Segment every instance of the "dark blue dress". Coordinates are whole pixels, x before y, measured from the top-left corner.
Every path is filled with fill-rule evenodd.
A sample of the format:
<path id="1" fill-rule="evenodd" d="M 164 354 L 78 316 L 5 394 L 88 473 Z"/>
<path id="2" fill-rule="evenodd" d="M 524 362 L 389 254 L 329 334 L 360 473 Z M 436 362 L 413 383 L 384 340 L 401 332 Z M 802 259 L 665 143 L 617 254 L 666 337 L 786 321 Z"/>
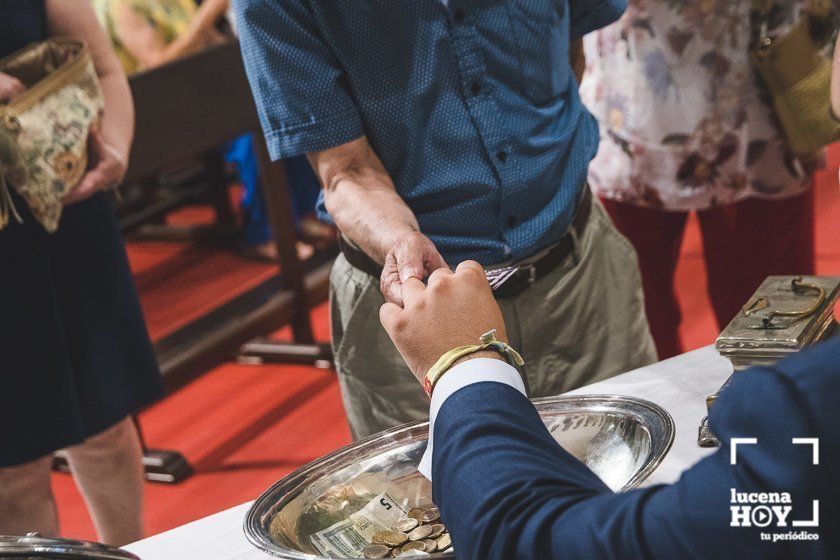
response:
<path id="1" fill-rule="evenodd" d="M 14 199 L 25 223 L 13 223 L 0 233 L 0 434 L 0 467 L 21 464 L 86 439 L 163 396 L 162 382 L 143 319 L 120 232 L 109 195 L 101 193 L 65 209 L 58 232 L 50 235 L 35 221 L 20 198 Z M 0 58 L 46 36 L 44 0 L 0 0 Z"/>

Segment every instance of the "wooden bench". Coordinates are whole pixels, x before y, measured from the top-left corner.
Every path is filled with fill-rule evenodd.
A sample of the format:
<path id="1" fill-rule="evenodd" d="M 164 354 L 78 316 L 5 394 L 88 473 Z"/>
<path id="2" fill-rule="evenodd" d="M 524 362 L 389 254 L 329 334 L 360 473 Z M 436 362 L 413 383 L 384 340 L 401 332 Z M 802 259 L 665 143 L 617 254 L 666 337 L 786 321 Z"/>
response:
<path id="1" fill-rule="evenodd" d="M 291 324 L 295 341 L 307 346 L 290 348 L 292 357 L 304 357 L 306 362 L 330 357 L 323 346 L 314 346 L 309 316 L 310 307 L 326 298 L 329 263 L 321 263 L 306 280 L 304 267 L 297 257 L 295 229 L 285 171 L 281 162 L 270 163 L 261 132 L 259 121 L 237 43 L 231 42 L 153 70 L 132 76 L 130 80 L 136 108 L 136 133 L 125 183 L 138 183 L 155 176 L 161 169 L 189 158 L 202 158 L 216 165 L 215 176 L 224 181 L 223 163 L 218 151 L 221 145 L 244 133 L 255 132 L 264 195 L 278 250 L 281 275 L 240 296 L 157 343 L 156 349 L 168 387 L 175 388 L 209 367 L 238 354 L 240 347 L 255 337 L 267 334 L 285 324 Z M 225 214 L 220 201 L 216 214 Z M 217 189 L 227 199 L 224 186 Z"/>
<path id="2" fill-rule="evenodd" d="M 239 356 L 244 348 L 250 359 L 260 359 L 331 364 L 332 357 L 327 345 L 314 344 L 309 314 L 311 306 L 326 300 L 332 257 L 328 254 L 307 261 L 308 271 L 298 258 L 296 250 L 296 235 L 285 171 L 282 163 L 270 162 L 237 42 L 232 42 L 130 78 L 136 112 L 136 132 L 124 185 L 155 181 L 161 170 L 187 160 L 204 162 L 203 177 L 193 185 L 189 183 L 172 198 L 152 202 L 125 217 L 124 229 L 131 230 L 162 216 L 178 205 L 215 196 L 217 219 L 222 222 L 233 220 L 227 201 L 227 178 L 220 150 L 223 144 L 245 133 L 254 131 L 264 195 L 279 256 L 280 274 L 243 293 L 154 344 L 167 389 L 174 390 L 222 362 Z M 164 482 L 177 482 L 190 474 L 192 468 L 178 452 L 146 449 L 144 460 L 147 479 Z M 292 327 L 295 343 L 285 344 L 253 339 L 268 334 L 287 324 Z M 58 470 L 66 470 L 66 458 L 59 454 L 54 465 Z"/>

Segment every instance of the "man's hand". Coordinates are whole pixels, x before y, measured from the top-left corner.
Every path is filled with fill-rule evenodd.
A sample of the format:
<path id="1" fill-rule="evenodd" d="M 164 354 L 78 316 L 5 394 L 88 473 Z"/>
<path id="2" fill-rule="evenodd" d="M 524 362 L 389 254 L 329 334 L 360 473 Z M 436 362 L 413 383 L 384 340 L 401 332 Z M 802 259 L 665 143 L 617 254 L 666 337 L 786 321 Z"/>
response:
<path id="1" fill-rule="evenodd" d="M 493 296 L 482 267 L 474 261 L 465 261 L 459 265 L 454 273 L 447 268 L 440 268 L 431 275 L 427 286 L 414 277 L 406 279 L 402 287 L 404 309 L 394 303 L 385 303 L 380 310 L 380 320 L 409 367 L 420 382 L 426 373 L 443 354 L 457 347 L 478 344 L 481 335 L 496 328 L 499 340 L 507 342 L 503 316 Z"/>
<path id="2" fill-rule="evenodd" d="M 342 233 L 375 261 L 384 266 L 380 280 L 380 289 L 386 301 L 403 306 L 402 285 L 409 278 L 423 279 L 437 269 L 447 266 L 434 244 L 419 232 L 420 226 L 412 211 L 398 193 L 392 179 L 367 139 L 363 137 L 336 147 L 308 154 L 309 160 L 324 189 L 324 201 L 327 209 Z"/>
<path id="3" fill-rule="evenodd" d="M 406 281 L 411 278 L 421 280 L 440 268 L 449 268 L 432 242 L 425 236 L 418 232 L 413 232 L 400 238 L 386 254 L 382 274 L 380 280 L 380 289 L 387 302 L 394 303 L 400 307 L 404 307 L 403 287 Z"/>
<path id="4" fill-rule="evenodd" d="M 76 186 L 64 197 L 64 203 L 69 205 L 86 199 L 100 191 L 114 189 L 122 180 L 127 169 L 127 158 L 105 143 L 98 128 L 92 127 L 89 136 L 88 146 L 89 160 L 89 169 Z"/>
<path id="5" fill-rule="evenodd" d="M 14 97 L 25 91 L 25 87 L 22 82 L 13 76 L 0 72 L 0 103 L 7 103 Z"/>

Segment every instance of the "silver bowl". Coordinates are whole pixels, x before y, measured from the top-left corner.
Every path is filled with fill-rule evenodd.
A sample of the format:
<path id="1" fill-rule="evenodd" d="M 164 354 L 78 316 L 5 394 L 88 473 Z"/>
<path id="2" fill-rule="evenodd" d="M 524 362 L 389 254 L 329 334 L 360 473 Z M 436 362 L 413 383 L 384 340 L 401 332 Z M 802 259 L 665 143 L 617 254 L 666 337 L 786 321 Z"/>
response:
<path id="1" fill-rule="evenodd" d="M 33 560 L 37 559 L 118 560 L 140 560 L 137 556 L 126 551 L 98 543 L 59 538 L 43 537 L 37 533 L 31 533 L 25 536 L 10 536 L 0 535 L 0 559 Z"/>
<path id="2" fill-rule="evenodd" d="M 347 446 L 302 467 L 278 481 L 258 498 L 245 517 L 244 530 L 249 541 L 264 552 L 288 560 L 307 560 L 354 557 L 324 551 L 325 542 L 333 549 L 350 548 L 360 535 L 342 533 L 343 528 L 353 524 L 352 515 L 370 517 L 370 507 L 384 499 L 383 505 L 396 504 L 395 513 L 413 507 L 431 506 L 431 484 L 415 469 L 426 447 L 428 422 L 403 425 Z M 675 429 L 671 416 L 659 406 L 641 399 L 617 396 L 568 396 L 534 400 L 539 413 L 554 437 L 564 448 L 587 465 L 613 490 L 622 491 L 637 487 L 655 470 L 671 447 Z M 455 558 L 451 553 L 435 553 L 430 558 Z M 389 519 L 380 517 L 383 527 Z"/>

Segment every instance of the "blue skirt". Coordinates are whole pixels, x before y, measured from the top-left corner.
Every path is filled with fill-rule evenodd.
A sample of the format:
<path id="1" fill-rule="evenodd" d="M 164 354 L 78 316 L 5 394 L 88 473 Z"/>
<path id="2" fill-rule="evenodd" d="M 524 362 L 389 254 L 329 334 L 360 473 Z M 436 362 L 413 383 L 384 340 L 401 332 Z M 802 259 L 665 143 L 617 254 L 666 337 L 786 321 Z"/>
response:
<path id="1" fill-rule="evenodd" d="M 0 232 L 0 410 L 0 428 L 4 433 L 0 447 L 0 467 L 18 465 L 79 442 L 108 428 L 164 395 L 162 381 L 144 322 L 110 195 L 101 193 L 65 209 L 58 231 L 48 235 L 29 213 L 23 200 L 14 198 L 25 223 L 13 223 Z"/>

